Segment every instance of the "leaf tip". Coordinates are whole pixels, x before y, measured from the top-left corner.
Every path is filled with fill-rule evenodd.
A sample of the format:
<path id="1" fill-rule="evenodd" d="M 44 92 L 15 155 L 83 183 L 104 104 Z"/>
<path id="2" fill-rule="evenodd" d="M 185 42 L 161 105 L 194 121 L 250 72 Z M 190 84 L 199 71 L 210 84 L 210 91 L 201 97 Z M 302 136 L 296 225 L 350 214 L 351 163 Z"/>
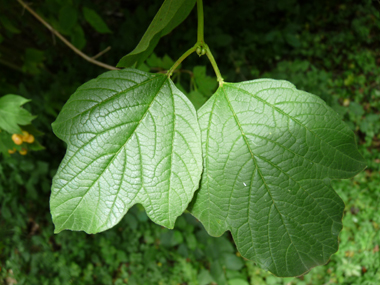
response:
<path id="1" fill-rule="evenodd" d="M 61 228 L 57 228 L 57 226 L 54 230 L 54 234 L 57 234 L 61 232 L 62 231 L 64 230 Z"/>

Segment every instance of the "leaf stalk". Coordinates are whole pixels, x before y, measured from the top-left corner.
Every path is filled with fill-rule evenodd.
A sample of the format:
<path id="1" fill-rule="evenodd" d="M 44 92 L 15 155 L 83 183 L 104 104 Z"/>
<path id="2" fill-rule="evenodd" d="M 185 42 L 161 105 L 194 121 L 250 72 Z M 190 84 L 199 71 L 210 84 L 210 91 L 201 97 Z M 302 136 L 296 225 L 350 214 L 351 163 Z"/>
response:
<path id="1" fill-rule="evenodd" d="M 174 71 L 182 62 L 185 59 L 191 54 L 195 51 L 198 46 L 197 44 L 195 45 L 184 53 L 174 64 L 168 71 L 167 74 L 168 77 L 171 77 Z"/>
<path id="2" fill-rule="evenodd" d="M 212 54 L 210 49 L 204 40 L 204 19 L 203 4 L 203 0 L 197 0 L 198 27 L 197 30 L 197 40 L 196 44 L 182 55 L 174 64 L 167 73 L 167 76 L 170 77 L 174 71 L 184 59 L 186 59 L 191 53 L 196 52 L 199 56 L 206 55 L 208 58 L 214 70 L 217 77 L 218 82 L 221 87 L 224 81 L 217 64 Z"/>
<path id="3" fill-rule="evenodd" d="M 197 39 L 197 43 L 203 44 L 204 42 L 204 19 L 203 4 L 203 0 L 197 0 L 197 8 L 198 22 Z"/>

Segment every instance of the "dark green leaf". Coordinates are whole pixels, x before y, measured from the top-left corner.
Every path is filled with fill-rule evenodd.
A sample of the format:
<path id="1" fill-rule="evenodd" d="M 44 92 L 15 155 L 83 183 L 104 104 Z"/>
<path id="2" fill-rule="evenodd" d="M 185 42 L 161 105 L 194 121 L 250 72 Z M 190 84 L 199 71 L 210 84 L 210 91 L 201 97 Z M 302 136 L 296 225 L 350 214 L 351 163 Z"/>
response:
<path id="1" fill-rule="evenodd" d="M 68 150 L 53 181 L 51 201 L 51 210 L 56 233 L 66 229 L 81 230 L 91 233 L 103 231 L 117 224 L 132 205 L 139 203 L 144 206 L 148 215 L 154 222 L 169 228 L 173 228 L 176 218 L 183 213 L 198 187 L 202 168 L 200 133 L 194 108 L 188 100 L 165 75 L 155 75 L 131 69 L 108 72 L 81 86 L 70 98 L 53 124 L 53 129 L 56 135 L 68 144 Z"/>
<path id="2" fill-rule="evenodd" d="M 165 54 L 162 60 L 162 67 L 164 70 L 168 70 L 174 65 L 174 61 L 166 54 Z"/>
<path id="3" fill-rule="evenodd" d="M 8 156 L 8 150 L 14 150 L 12 149 L 16 146 L 14 143 L 11 138 L 11 134 L 10 134 L 7 132 L 0 130 L 0 154 L 2 153 L 3 155 Z"/>
<path id="4" fill-rule="evenodd" d="M 207 100 L 207 99 L 203 94 L 198 91 L 191 91 L 187 96 L 192 103 L 197 111 Z"/>
<path id="5" fill-rule="evenodd" d="M 204 66 L 195 66 L 193 70 L 194 76 L 195 81 L 198 88 L 198 91 L 208 98 L 214 93 L 217 87 L 217 82 L 215 78 L 206 75 L 206 67 Z"/>
<path id="6" fill-rule="evenodd" d="M 22 133 L 19 125 L 27 125 L 31 123 L 31 121 L 37 116 L 32 116 L 29 112 L 20 107 L 31 100 L 21 97 L 21 96 L 9 94 L 4 96 L 0 98 L 0 128 L 6 131 L 11 134 L 18 133 Z"/>
<path id="7" fill-rule="evenodd" d="M 333 110 L 318 97 L 296 89 L 293 85 L 285 81 L 263 79 L 234 84 L 224 83 L 203 107 L 198 111 L 198 115 L 202 136 L 204 167 L 200 189 L 190 209 L 193 215 L 200 220 L 211 235 L 218 236 L 227 230 L 231 231 L 238 249 L 244 257 L 253 260 L 262 267 L 279 276 L 297 276 L 309 271 L 312 267 L 326 263 L 330 257 L 338 248 L 338 235 L 342 227 L 343 203 L 330 184 L 330 179 L 349 178 L 361 171 L 365 166 L 365 162 L 357 150 L 354 135 Z"/>
<path id="8" fill-rule="evenodd" d="M 77 9 L 74 8 L 74 7 L 67 5 L 65 6 L 64 6 L 60 9 L 58 17 L 59 17 L 59 24 L 61 29 L 63 29 L 63 31 L 67 32 L 69 31 L 76 25 L 78 17 Z"/>
<path id="9" fill-rule="evenodd" d="M 5 29 L 12 33 L 17 34 L 21 33 L 21 31 L 12 24 L 12 23 L 6 16 L 2 15 L 1 17 L 0 15 L 0 22 Z"/>
<path id="10" fill-rule="evenodd" d="M 150 55 L 161 37 L 169 33 L 184 20 L 185 20 L 191 11 L 195 4 L 196 0 L 165 0 L 161 7 L 137 46 L 132 52 L 122 58 L 117 65 L 119 67 L 129 67 L 136 64 L 139 65 Z"/>
<path id="11" fill-rule="evenodd" d="M 83 13 L 86 20 L 97 32 L 102 33 L 112 33 L 112 32 L 108 27 L 99 14 L 95 11 L 89 8 L 85 7 L 83 7 Z"/>
<path id="12" fill-rule="evenodd" d="M 157 57 L 158 56 L 154 53 L 152 53 L 149 57 L 148 59 L 147 57 L 146 64 L 149 65 L 151 67 L 162 67 L 163 63 L 161 58 Z"/>
<path id="13" fill-rule="evenodd" d="M 76 25 L 71 33 L 71 38 L 72 44 L 80 50 L 84 48 L 86 44 L 86 41 L 84 32 L 81 26 L 79 25 Z"/>
<path id="14" fill-rule="evenodd" d="M 29 48 L 25 49 L 24 61 L 24 64 L 21 69 L 25 72 L 32 74 L 37 74 L 41 71 L 40 70 L 43 65 L 44 56 L 44 52 L 33 48 Z"/>

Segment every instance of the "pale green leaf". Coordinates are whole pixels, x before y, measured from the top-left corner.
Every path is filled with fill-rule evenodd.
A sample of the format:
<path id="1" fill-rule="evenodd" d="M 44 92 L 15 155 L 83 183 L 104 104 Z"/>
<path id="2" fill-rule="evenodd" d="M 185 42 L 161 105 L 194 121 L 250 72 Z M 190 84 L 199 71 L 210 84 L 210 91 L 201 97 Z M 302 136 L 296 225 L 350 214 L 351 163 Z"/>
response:
<path id="1" fill-rule="evenodd" d="M 81 230 L 91 233 L 103 231 L 117 224 L 131 206 L 138 203 L 144 206 L 149 217 L 156 223 L 169 228 L 173 228 L 176 218 L 183 213 L 198 187 L 202 168 L 200 133 L 195 110 L 184 94 L 179 91 L 166 75 L 155 75 L 132 69 L 124 70 L 107 72 L 83 85 L 72 95 L 53 124 L 53 129 L 56 135 L 67 143 L 68 147 L 66 154 L 53 181 L 50 205 L 56 233 L 66 229 Z"/>
<path id="2" fill-rule="evenodd" d="M 244 265 L 242 258 L 240 258 L 234 254 L 230 253 L 224 253 L 222 257 L 223 259 L 223 263 L 227 269 L 232 270 L 238 271 L 241 270 Z"/>
<path id="3" fill-rule="evenodd" d="M 171 32 L 176 27 L 185 20 L 195 5 L 196 0 L 165 0 L 145 33 L 136 48 L 131 52 L 122 58 L 117 65 L 117 67 L 130 67 L 135 64 L 140 65 L 151 53 L 159 41 L 161 37 Z"/>
<path id="4" fill-rule="evenodd" d="M 103 20 L 99 14 L 95 11 L 89 8 L 85 7 L 83 7 L 83 14 L 86 20 L 97 32 L 102 33 L 112 33 L 112 32 L 107 25 Z"/>
<path id="5" fill-rule="evenodd" d="M 236 279 L 232 279 L 228 280 L 228 285 L 249 285 L 249 284 L 246 280 L 235 278 Z"/>
<path id="6" fill-rule="evenodd" d="M 349 178 L 361 171 L 365 166 L 363 159 L 357 150 L 354 135 L 340 119 L 337 114 L 318 97 L 298 90 L 290 82 L 265 79 L 238 83 L 224 83 L 202 108 L 197 112 L 201 129 L 204 164 L 204 170 L 201 181 L 201 186 L 190 208 L 191 213 L 202 222 L 209 234 L 219 236 L 227 230 L 231 231 L 238 249 L 243 256 L 254 261 L 260 266 L 279 276 L 297 276 L 309 271 L 312 267 L 326 263 L 330 257 L 338 248 L 338 235 L 342 227 L 343 203 L 330 184 L 330 179 Z"/>
<path id="7" fill-rule="evenodd" d="M 0 97 L 0 128 L 6 131 L 11 134 L 18 133 L 22 133 L 21 129 L 20 129 L 19 125 L 27 125 L 31 123 L 31 121 L 37 116 L 32 116 L 28 111 L 21 107 L 23 105 L 31 100 L 25 98 L 17 95 L 10 94 Z"/>
<path id="8" fill-rule="evenodd" d="M 214 282 L 214 280 L 208 271 L 204 269 L 202 269 L 198 275 L 197 277 L 199 284 L 200 285 L 207 285 L 213 282 Z"/>

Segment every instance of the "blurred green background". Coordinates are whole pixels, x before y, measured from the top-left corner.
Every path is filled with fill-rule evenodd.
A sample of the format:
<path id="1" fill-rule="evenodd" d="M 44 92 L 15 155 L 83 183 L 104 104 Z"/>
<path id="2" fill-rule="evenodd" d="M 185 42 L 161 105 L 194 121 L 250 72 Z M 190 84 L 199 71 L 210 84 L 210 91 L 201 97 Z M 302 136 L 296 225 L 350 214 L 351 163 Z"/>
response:
<path id="1" fill-rule="evenodd" d="M 380 284 L 380 67 L 380 2 L 368 0 L 324 0 L 302 1 L 292 0 L 220 1 L 205 1 L 205 39 L 212 51 L 226 81 L 233 82 L 267 77 L 289 80 L 299 88 L 318 95 L 329 104 L 356 133 L 360 151 L 367 160 L 367 169 L 351 180 L 335 181 L 333 186 L 346 204 L 339 250 L 327 265 L 314 268 L 307 275 L 296 278 L 278 278 L 240 257 L 228 232 L 219 238 L 210 237 L 199 223 L 190 214 L 184 213 L 177 221 L 175 230 L 170 231 L 152 223 L 142 208 L 135 206 L 115 228 L 96 235 L 66 231 L 54 236 L 49 206 L 51 180 L 65 152 L 65 145 L 52 134 L 51 124 L 70 95 L 83 83 L 106 71 L 85 61 L 66 46 L 39 22 L 15 0 L 0 0 L 0 96 L 11 93 L 20 95 L 33 100 L 24 107 L 38 117 L 33 122 L 34 126 L 44 133 L 39 140 L 47 149 L 25 155 L 0 156 L 0 284 L 200 284 L 242 285 L 253 284 Z M 110 50 L 97 59 L 113 66 L 136 46 L 163 1 L 149 0 L 34 0 L 28 2 L 34 10 L 78 48 L 91 57 L 110 46 Z M 216 90 L 215 76 L 207 58 L 193 55 L 186 60 L 172 78 L 198 108 Z M 154 52 L 139 69 L 154 72 L 165 70 L 196 41 L 196 10 L 180 26 L 161 40 Z"/>

